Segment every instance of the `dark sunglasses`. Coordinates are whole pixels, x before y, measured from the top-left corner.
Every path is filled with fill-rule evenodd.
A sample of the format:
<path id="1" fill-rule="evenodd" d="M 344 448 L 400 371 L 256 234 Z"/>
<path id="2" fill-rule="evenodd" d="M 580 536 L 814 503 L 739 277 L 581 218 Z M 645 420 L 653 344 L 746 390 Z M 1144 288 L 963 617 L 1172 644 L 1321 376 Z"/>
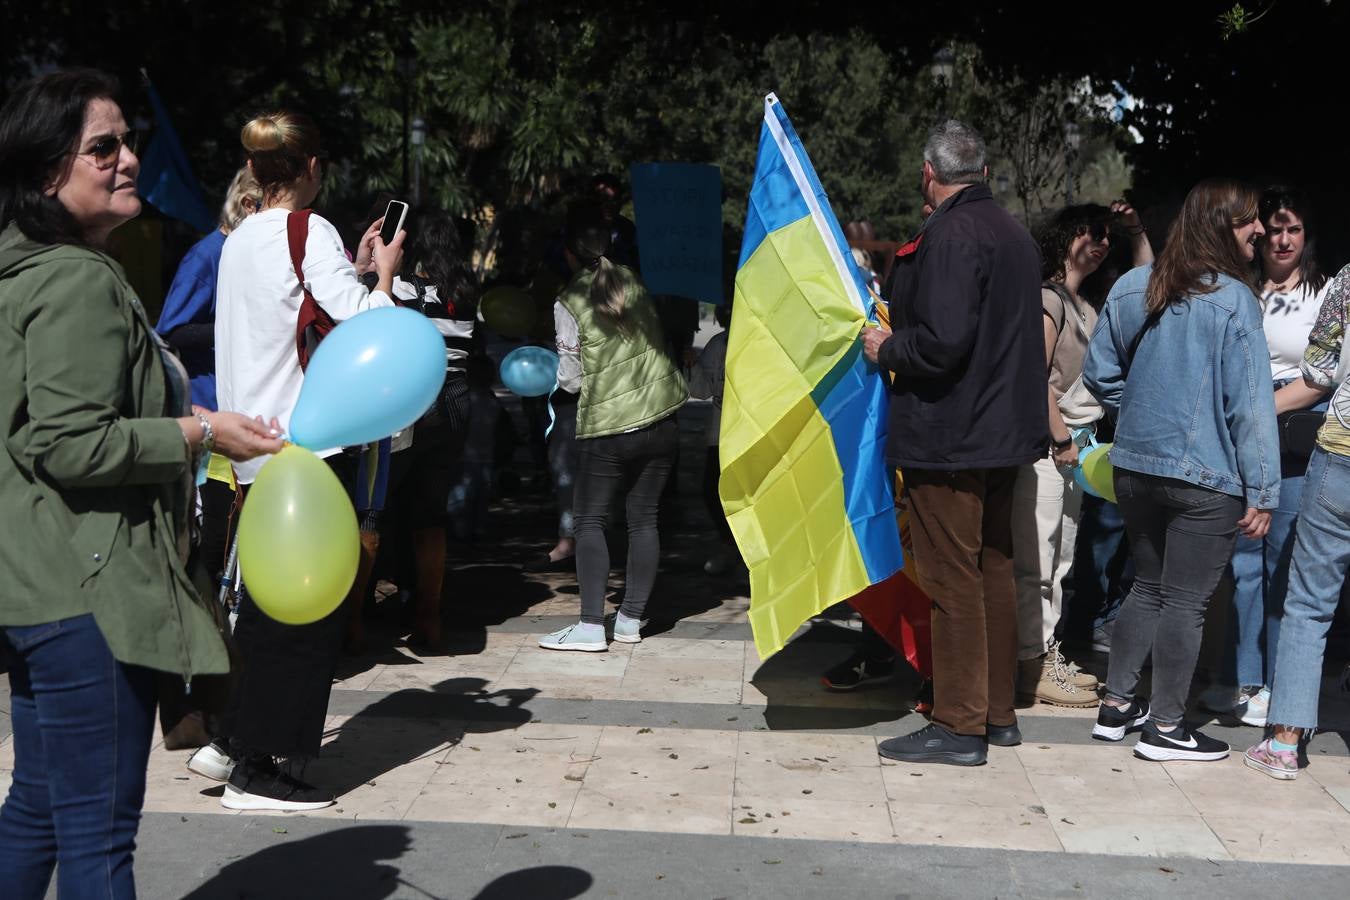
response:
<path id="1" fill-rule="evenodd" d="M 88 150 L 75 154 L 90 157 L 98 169 L 106 169 L 116 165 L 123 147 L 127 147 L 134 155 L 137 151 L 139 140 L 139 133 L 133 129 L 118 135 L 104 135 L 97 138 Z"/>

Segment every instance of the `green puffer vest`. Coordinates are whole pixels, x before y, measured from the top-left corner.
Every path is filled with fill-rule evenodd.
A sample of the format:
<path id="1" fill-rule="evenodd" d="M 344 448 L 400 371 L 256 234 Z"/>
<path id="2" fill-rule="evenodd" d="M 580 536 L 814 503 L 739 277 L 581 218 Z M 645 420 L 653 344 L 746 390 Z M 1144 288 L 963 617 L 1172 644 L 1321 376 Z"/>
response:
<path id="1" fill-rule="evenodd" d="M 581 439 L 602 437 L 643 427 L 665 418 L 685 403 L 688 393 L 684 378 L 664 351 L 664 339 L 656 307 L 635 274 L 625 267 L 615 265 L 616 274 L 627 281 L 626 332 L 596 312 L 588 298 L 594 273 L 584 271 L 576 275 L 559 300 L 578 323 L 583 379 L 578 405 L 576 438 Z"/>

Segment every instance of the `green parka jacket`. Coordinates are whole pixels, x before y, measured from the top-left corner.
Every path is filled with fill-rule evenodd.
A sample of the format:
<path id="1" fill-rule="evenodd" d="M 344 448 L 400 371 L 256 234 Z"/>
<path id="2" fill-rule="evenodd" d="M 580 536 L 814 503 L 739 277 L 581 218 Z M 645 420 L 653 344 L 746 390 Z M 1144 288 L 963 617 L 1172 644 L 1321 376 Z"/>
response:
<path id="1" fill-rule="evenodd" d="M 176 421 L 167 414 L 166 377 L 148 318 L 118 263 L 89 247 L 33 243 L 13 224 L 0 233 L 0 418 L 5 430 L 0 472 L 0 625 L 28 627 L 92 613 L 116 660 L 181 675 L 220 674 L 230 669 L 224 643 L 180 559 L 180 541 L 188 514 L 185 490 L 189 450 Z"/>

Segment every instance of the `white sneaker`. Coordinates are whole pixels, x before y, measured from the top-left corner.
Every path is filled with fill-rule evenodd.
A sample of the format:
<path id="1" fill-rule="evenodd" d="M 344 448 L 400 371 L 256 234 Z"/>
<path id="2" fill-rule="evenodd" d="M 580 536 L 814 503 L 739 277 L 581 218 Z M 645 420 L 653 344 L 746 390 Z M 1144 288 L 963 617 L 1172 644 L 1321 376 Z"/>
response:
<path id="1" fill-rule="evenodd" d="M 559 650 L 572 650 L 592 652 L 604 652 L 608 650 L 603 624 L 588 624 L 579 622 L 542 637 L 539 642 L 540 648 Z"/>
<path id="2" fill-rule="evenodd" d="M 222 782 L 227 782 L 233 772 L 235 761 L 226 754 L 218 744 L 214 742 L 196 750 L 188 759 L 187 764 L 189 771 L 215 781 Z"/>
<path id="3" fill-rule="evenodd" d="M 1266 727 L 1271 695 L 1269 689 L 1264 686 L 1254 693 L 1246 693 L 1233 710 L 1237 718 L 1243 723 L 1251 726 Z"/>
<path id="4" fill-rule="evenodd" d="M 631 619 L 619 612 L 615 619 L 613 631 L 613 639 L 617 642 L 633 644 L 641 643 L 640 629 L 646 625 L 648 621 Z"/>

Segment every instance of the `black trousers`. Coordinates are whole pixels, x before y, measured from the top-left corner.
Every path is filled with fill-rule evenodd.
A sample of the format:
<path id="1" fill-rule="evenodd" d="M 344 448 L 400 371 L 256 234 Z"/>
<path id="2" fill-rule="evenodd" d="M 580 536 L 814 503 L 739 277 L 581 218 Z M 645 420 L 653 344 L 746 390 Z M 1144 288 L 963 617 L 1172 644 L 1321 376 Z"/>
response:
<path id="1" fill-rule="evenodd" d="M 262 756 L 312 758 L 319 753 L 334 673 L 345 634 L 348 611 L 346 603 L 340 603 L 333 613 L 317 622 L 301 626 L 281 624 L 263 613 L 249 597 L 245 583 L 233 636 L 242 661 L 217 740 L 227 740 L 231 756 L 238 758 Z M 357 472 L 355 458 L 341 452 L 326 460 L 350 493 Z"/>
<path id="2" fill-rule="evenodd" d="M 628 533 L 628 557 L 625 594 L 621 610 L 627 618 L 640 619 L 650 597 L 659 560 L 658 510 L 662 491 L 673 469 L 678 430 L 673 416 L 629 433 L 578 440 L 579 455 L 574 494 L 576 565 L 581 594 L 582 622 L 596 624 L 604 622 L 604 603 L 611 560 L 605 534 L 611 500 L 620 492 L 625 496 Z"/>

